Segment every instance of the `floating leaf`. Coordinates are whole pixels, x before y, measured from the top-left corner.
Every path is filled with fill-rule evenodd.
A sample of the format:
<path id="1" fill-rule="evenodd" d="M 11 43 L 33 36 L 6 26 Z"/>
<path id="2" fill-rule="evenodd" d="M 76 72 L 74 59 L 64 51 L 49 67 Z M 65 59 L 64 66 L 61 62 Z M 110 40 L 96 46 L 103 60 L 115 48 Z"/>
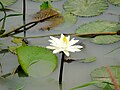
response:
<path id="1" fill-rule="evenodd" d="M 48 30 L 54 27 L 59 25 L 60 24 L 64 21 L 63 18 L 63 16 L 55 10 L 51 9 L 53 8 L 47 8 L 49 9 L 45 9 L 41 10 L 34 15 L 33 18 L 34 21 L 42 20 L 46 18 L 51 16 L 51 18 L 45 20 L 47 24 L 45 24 L 45 25 L 40 27 L 40 29 L 44 30 Z M 53 17 L 52 18 L 52 16 L 53 16 Z"/>
<path id="2" fill-rule="evenodd" d="M 116 6 L 120 6 L 120 0 L 108 0 L 110 3 Z"/>
<path id="3" fill-rule="evenodd" d="M 93 39 L 93 42 L 97 44 L 109 44 L 114 43 L 120 40 L 120 36 L 116 35 L 107 35 L 103 36 L 98 36 Z"/>
<path id="4" fill-rule="evenodd" d="M 52 72 L 53 72 L 57 65 L 57 59 L 56 55 L 54 55 L 51 51 L 47 49 L 42 47 L 32 46 L 23 46 L 17 49 L 17 51 L 18 59 L 21 66 L 27 75 L 28 74 L 30 76 L 36 77 L 40 77 L 45 76 L 51 73 Z"/>
<path id="5" fill-rule="evenodd" d="M 96 61 L 96 57 L 88 57 L 90 58 L 81 59 L 80 62 L 84 63 L 88 63 L 95 62 Z"/>
<path id="6" fill-rule="evenodd" d="M 17 1 L 15 0 L 0 0 L 0 1 L 4 6 L 8 6 L 13 4 Z M 0 7 L 1 9 L 1 5 Z"/>
<path id="7" fill-rule="evenodd" d="M 58 0 L 33 0 L 31 1 L 38 2 L 43 2 L 50 1 L 48 2 L 56 1 L 60 1 Z"/>
<path id="8" fill-rule="evenodd" d="M 77 21 L 77 17 L 74 15 L 67 12 L 63 15 L 64 21 L 62 24 L 55 28 L 57 30 L 62 30 L 70 27 L 74 25 Z"/>
<path id="9" fill-rule="evenodd" d="M 86 17 L 87 15 L 87 17 L 91 16 L 95 16 L 99 15 L 105 11 L 108 7 L 108 5 L 105 0 L 69 0 L 65 2 L 64 7 L 64 8 L 66 11 L 78 16 L 81 16 Z"/>
<path id="10" fill-rule="evenodd" d="M 112 83 L 111 79 L 108 73 L 109 72 L 107 72 L 105 67 L 100 67 L 102 68 L 98 68 L 91 72 L 92 81 L 93 80 L 101 82 L 108 82 L 108 83 L 107 83 L 95 84 L 99 87 L 102 87 L 103 89 L 109 82 L 110 83 L 111 83 L 111 85 L 109 84 L 110 86 L 110 87 L 114 88 L 112 84 Z M 120 85 L 120 75 L 119 77 L 120 73 L 119 75 L 120 71 L 120 66 L 110 66 L 110 70 L 111 70 L 116 80 L 118 85 Z"/>
<path id="11" fill-rule="evenodd" d="M 117 32 L 119 30 L 120 26 L 120 24 L 117 22 L 103 21 L 93 21 L 95 22 L 91 22 L 81 25 L 76 31 L 77 34 L 94 34 L 104 32 Z M 92 42 L 93 42 L 97 44 L 109 44 L 114 43 L 120 40 L 120 36 L 118 35 L 99 35 L 101 36 L 96 36 L 95 39 L 94 37 Z"/>

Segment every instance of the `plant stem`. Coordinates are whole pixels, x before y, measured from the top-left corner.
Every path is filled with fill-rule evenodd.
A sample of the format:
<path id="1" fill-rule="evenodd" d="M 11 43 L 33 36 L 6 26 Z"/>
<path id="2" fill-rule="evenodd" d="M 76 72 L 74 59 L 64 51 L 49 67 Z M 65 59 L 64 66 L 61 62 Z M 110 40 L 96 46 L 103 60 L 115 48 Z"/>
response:
<path id="1" fill-rule="evenodd" d="M 116 32 L 98 32 L 98 33 L 84 34 L 77 34 L 73 33 L 69 34 L 63 34 L 66 35 L 76 36 L 83 37 L 88 36 L 89 37 L 103 35 L 120 35 L 120 33 Z M 52 35 L 39 36 L 25 37 L 18 37 L 19 38 L 40 38 L 52 36 L 60 36 L 62 34 L 50 34 Z M 17 36 L 11 36 L 13 37 L 17 37 Z"/>
<path id="2" fill-rule="evenodd" d="M 56 15 L 49 16 L 43 19 L 37 21 L 33 21 L 19 27 L 4 34 L 0 35 L 0 38 L 5 37 L 6 37 L 17 34 L 23 32 L 24 32 L 24 27 L 26 27 L 26 31 L 38 24 L 40 22 L 44 22 L 45 20 L 53 17 L 57 15 L 55 14 Z M 21 31 L 21 29 L 22 29 L 22 30 Z"/>
<path id="3" fill-rule="evenodd" d="M 108 72 L 111 79 L 115 88 L 115 90 L 120 90 L 120 89 L 114 76 L 111 71 L 109 67 L 105 67 L 107 71 Z"/>
<path id="4" fill-rule="evenodd" d="M 61 64 L 60 68 L 59 79 L 59 84 L 62 84 L 62 77 L 63 73 L 64 61 L 64 57 L 65 55 L 63 51 L 62 53 Z"/>
<path id="5" fill-rule="evenodd" d="M 23 0 L 23 25 L 27 24 L 26 23 L 26 0 Z M 26 37 L 26 26 L 23 27 L 24 31 L 24 37 Z"/>
<path id="6" fill-rule="evenodd" d="M 3 24 L 2 25 L 1 30 L 4 30 L 6 18 L 7 15 L 5 10 L 3 9 L 5 9 L 3 4 L 0 2 L 0 6 L 1 5 L 4 12 Z"/>

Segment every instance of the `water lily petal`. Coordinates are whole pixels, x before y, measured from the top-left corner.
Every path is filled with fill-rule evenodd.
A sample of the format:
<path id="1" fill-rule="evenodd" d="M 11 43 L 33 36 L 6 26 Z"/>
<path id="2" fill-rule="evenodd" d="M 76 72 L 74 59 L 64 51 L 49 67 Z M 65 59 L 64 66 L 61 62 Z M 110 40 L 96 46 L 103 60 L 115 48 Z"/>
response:
<path id="1" fill-rule="evenodd" d="M 57 49 L 53 51 L 54 54 L 57 53 L 61 52 L 63 50 L 59 49 Z"/>
<path id="2" fill-rule="evenodd" d="M 61 33 L 60 41 L 63 42 L 63 38 L 66 37 L 62 34 Z"/>
<path id="3" fill-rule="evenodd" d="M 67 57 L 68 56 L 70 55 L 68 51 L 66 50 L 64 51 L 63 51 Z"/>
<path id="4" fill-rule="evenodd" d="M 78 40 L 74 40 L 74 38 L 69 41 L 69 46 L 71 46 L 80 41 Z"/>
<path id="5" fill-rule="evenodd" d="M 52 49 L 56 49 L 56 48 L 52 46 L 48 46 L 45 48 Z"/>
<path id="6" fill-rule="evenodd" d="M 52 43 L 56 43 L 56 42 L 52 40 L 47 40 Z"/>
<path id="7" fill-rule="evenodd" d="M 49 37 L 55 42 L 60 42 L 60 40 L 59 39 L 52 36 Z"/>
<path id="8" fill-rule="evenodd" d="M 67 49 L 67 51 L 71 52 L 75 52 L 82 51 L 80 49 L 76 48 L 71 48 Z"/>
<path id="9" fill-rule="evenodd" d="M 77 45 L 73 45 L 75 46 L 70 46 L 70 48 L 83 48 L 83 46 Z"/>
<path id="10" fill-rule="evenodd" d="M 70 35 L 67 36 L 69 37 L 66 37 L 69 42 L 70 40 Z"/>
<path id="11" fill-rule="evenodd" d="M 68 35 L 67 37 L 62 34 L 61 35 L 60 39 L 56 38 L 52 36 L 50 36 L 51 40 L 49 40 L 51 46 L 48 46 L 46 47 L 53 50 L 53 53 L 57 53 L 63 51 L 67 57 L 68 56 L 70 55 L 69 51 L 70 52 L 82 51 L 80 49 L 84 47 L 80 45 L 73 45 L 75 44 L 80 40 L 75 40 L 73 37 L 70 41 L 70 36 Z"/>

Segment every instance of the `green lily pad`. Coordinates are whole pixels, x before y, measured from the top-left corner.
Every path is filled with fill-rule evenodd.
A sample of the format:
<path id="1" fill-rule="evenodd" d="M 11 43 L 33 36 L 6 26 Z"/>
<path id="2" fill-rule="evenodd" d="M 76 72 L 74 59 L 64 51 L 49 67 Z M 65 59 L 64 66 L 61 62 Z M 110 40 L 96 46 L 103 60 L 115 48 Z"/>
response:
<path id="1" fill-rule="evenodd" d="M 103 21 L 93 21 L 95 22 L 91 22 L 81 25 L 76 31 L 77 34 L 92 34 L 104 32 L 117 32 L 119 29 L 120 28 L 120 24 L 117 22 Z M 92 39 L 94 41 L 91 41 L 97 44 L 111 44 L 116 42 L 120 40 L 120 36 L 118 35 L 99 35 L 101 36 L 97 36 Z"/>
<path id="2" fill-rule="evenodd" d="M 120 6 L 120 0 L 108 0 L 110 3 L 116 6 Z"/>
<path id="3" fill-rule="evenodd" d="M 43 2 L 50 1 L 48 2 L 56 1 L 60 1 L 58 0 L 33 0 L 31 1 L 38 2 Z"/>
<path id="4" fill-rule="evenodd" d="M 13 4 L 17 1 L 15 0 L 0 0 L 0 3 L 1 1 L 4 6 L 8 6 Z M 3 8 L 1 6 L 0 4 L 0 8 Z"/>
<path id="5" fill-rule="evenodd" d="M 93 37 L 93 42 L 97 44 L 111 44 L 116 42 L 120 40 L 120 36 L 116 35 L 106 35 L 104 36 L 98 36 L 94 38 Z"/>
<path id="6" fill-rule="evenodd" d="M 93 81 L 96 80 L 94 81 L 104 82 L 108 82 L 108 83 L 103 83 L 95 84 L 99 87 L 102 87 L 103 88 L 109 83 L 111 83 L 110 86 L 110 87 L 114 88 L 112 84 L 111 86 L 112 83 L 113 85 L 113 83 L 108 73 L 109 72 L 107 72 L 105 67 L 99 67 L 101 68 L 97 68 L 91 72 L 91 77 Z M 120 66 L 110 66 L 110 69 L 117 82 L 118 85 L 120 85 L 120 73 L 119 75 L 120 71 Z"/>
<path id="7" fill-rule="evenodd" d="M 47 49 L 42 47 L 32 46 L 22 46 L 17 49 L 18 60 L 21 66 L 25 73 L 29 75 L 30 76 L 37 77 L 41 77 L 49 75 L 50 73 L 54 71 L 57 65 L 57 59 L 56 55 L 54 55 L 51 51 Z"/>
<path id="8" fill-rule="evenodd" d="M 108 5 L 105 0 L 69 0 L 65 2 L 64 7 L 65 11 L 69 12 L 75 15 L 80 16 L 87 17 L 92 16 L 96 16 L 102 14 L 108 7 Z"/>

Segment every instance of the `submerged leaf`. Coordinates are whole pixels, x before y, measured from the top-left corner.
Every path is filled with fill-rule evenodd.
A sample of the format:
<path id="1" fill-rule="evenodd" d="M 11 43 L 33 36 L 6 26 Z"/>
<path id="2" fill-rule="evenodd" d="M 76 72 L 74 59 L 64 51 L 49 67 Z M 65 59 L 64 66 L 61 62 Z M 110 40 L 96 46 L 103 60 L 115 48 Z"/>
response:
<path id="1" fill-rule="evenodd" d="M 42 10 L 41 10 L 34 15 L 33 18 L 34 21 L 42 20 L 46 18 L 51 16 L 51 18 L 45 20 L 47 24 L 43 26 L 40 27 L 40 29 L 44 30 L 48 30 L 54 27 L 59 25 L 60 24 L 64 21 L 63 18 L 63 16 L 61 14 L 54 10 L 50 8 Z M 53 17 L 52 18 L 52 16 L 53 16 Z"/>
<path id="2" fill-rule="evenodd" d="M 64 8 L 66 11 L 78 16 L 83 16 L 85 17 L 88 16 L 86 17 L 99 15 L 102 13 L 108 8 L 108 5 L 105 0 L 69 0 L 65 2 L 64 7 Z"/>
<path id="3" fill-rule="evenodd" d="M 21 47 L 17 49 L 18 60 L 21 66 L 25 73 L 29 75 L 30 76 L 37 77 L 41 77 L 49 75 L 52 71 L 53 72 L 57 65 L 57 59 L 56 55 L 54 55 L 51 51 L 47 49 L 42 47 L 32 46 L 21 46 Z"/>
<path id="4" fill-rule="evenodd" d="M 80 62 L 84 63 L 88 63 L 95 62 L 96 61 L 96 57 L 88 57 L 90 58 L 81 59 Z"/>
<path id="5" fill-rule="evenodd" d="M 112 83 L 108 85 L 110 85 L 110 87 L 114 88 L 112 84 L 113 84 L 111 80 L 110 76 L 106 70 L 106 68 L 104 67 L 100 67 L 102 68 L 97 68 L 93 71 L 91 73 L 92 80 L 96 80 L 100 82 L 109 82 L 107 83 L 95 84 L 99 87 L 100 87 L 104 88 L 108 83 Z M 120 73 L 119 75 L 120 71 L 120 66 L 110 66 L 110 71 L 111 69 L 112 73 L 114 76 L 118 84 L 119 86 L 120 84 L 120 75 L 119 77 Z"/>
<path id="6" fill-rule="evenodd" d="M 105 90 L 113 90 L 109 84 L 108 84 L 102 89 Z"/>
<path id="7" fill-rule="evenodd" d="M 13 4 L 17 1 L 15 0 L 0 0 L 0 1 L 4 6 L 8 6 Z M 0 7 L 1 9 L 1 5 Z"/>
<path id="8" fill-rule="evenodd" d="M 100 82 L 96 81 L 92 81 L 90 82 L 79 86 L 69 89 L 71 90 L 75 90 L 81 88 L 83 88 L 89 86 L 94 85 Z"/>
<path id="9" fill-rule="evenodd" d="M 77 34 L 94 34 L 104 32 L 117 32 L 119 30 L 120 26 L 120 24 L 117 22 L 103 21 L 93 21 L 95 22 L 91 22 L 81 25 L 76 31 Z M 95 39 L 94 37 L 92 42 L 93 42 L 97 44 L 109 44 L 114 43 L 120 40 L 120 36 L 118 35 L 99 35 L 101 36 L 96 36 Z"/>
<path id="10" fill-rule="evenodd" d="M 62 24 L 55 28 L 55 30 L 61 30 L 69 28 L 73 26 L 77 21 L 77 17 L 74 15 L 67 12 L 64 14 L 63 13 L 64 22 Z"/>
<path id="11" fill-rule="evenodd" d="M 110 3 L 116 6 L 120 6 L 120 0 L 108 0 Z"/>

